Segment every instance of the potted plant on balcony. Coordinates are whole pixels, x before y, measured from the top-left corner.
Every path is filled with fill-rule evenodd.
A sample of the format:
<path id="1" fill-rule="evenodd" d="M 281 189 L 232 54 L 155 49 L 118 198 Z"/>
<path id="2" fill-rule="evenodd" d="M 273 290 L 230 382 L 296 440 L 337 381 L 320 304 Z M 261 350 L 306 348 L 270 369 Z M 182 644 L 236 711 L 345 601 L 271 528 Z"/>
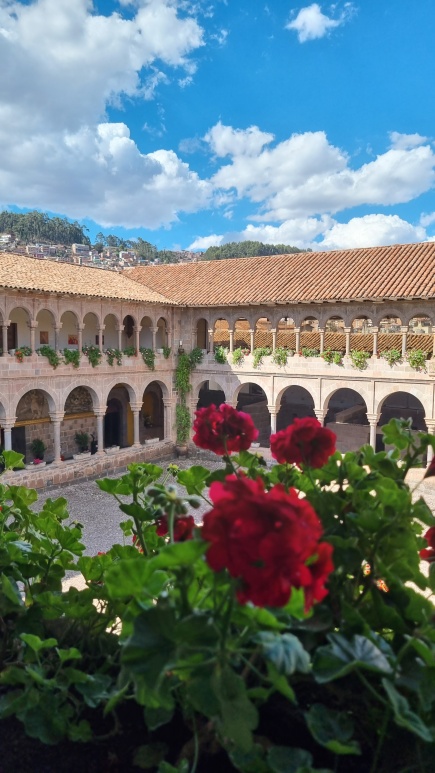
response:
<path id="1" fill-rule="evenodd" d="M 89 447 L 90 437 L 88 433 L 84 431 L 80 431 L 75 433 L 75 441 L 79 449 L 79 453 L 73 455 L 73 459 L 81 459 L 86 456 L 90 456 L 91 455 Z"/>
<path id="2" fill-rule="evenodd" d="M 45 465 L 46 463 L 44 460 L 44 454 L 46 450 L 46 446 L 42 439 L 36 437 L 32 442 L 30 447 L 33 457 L 34 457 L 33 462 L 29 467 L 33 467 L 35 465 Z"/>

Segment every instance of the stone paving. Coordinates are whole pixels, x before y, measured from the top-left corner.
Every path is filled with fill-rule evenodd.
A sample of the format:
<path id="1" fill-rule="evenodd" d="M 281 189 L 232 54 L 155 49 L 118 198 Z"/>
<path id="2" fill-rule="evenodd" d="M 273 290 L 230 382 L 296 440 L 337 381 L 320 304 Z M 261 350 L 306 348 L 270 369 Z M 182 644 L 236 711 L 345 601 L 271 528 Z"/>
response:
<path id="1" fill-rule="evenodd" d="M 119 510 L 119 506 L 114 497 L 100 490 L 95 481 L 82 481 L 45 492 L 39 492 L 38 501 L 41 505 L 48 498 L 66 497 L 71 520 L 79 521 L 83 526 L 83 541 L 86 547 L 85 554 L 94 555 L 99 551 L 108 551 L 114 543 L 123 543 L 124 537 L 119 525 L 119 521 L 127 517 Z M 408 483 L 415 491 L 415 496 L 423 496 L 430 507 L 435 513 L 435 477 L 422 482 L 423 470 L 415 470 L 409 472 Z M 193 464 L 203 464 L 211 469 L 218 469 L 221 465 L 221 461 L 212 461 L 192 458 L 181 463 L 177 460 L 173 460 L 181 467 L 189 467 Z M 199 509 L 193 512 L 196 521 L 200 523 L 202 514 L 207 510 L 208 505 L 204 502 Z M 161 466 L 165 469 L 166 461 Z M 173 482 L 172 478 L 167 482 Z"/>

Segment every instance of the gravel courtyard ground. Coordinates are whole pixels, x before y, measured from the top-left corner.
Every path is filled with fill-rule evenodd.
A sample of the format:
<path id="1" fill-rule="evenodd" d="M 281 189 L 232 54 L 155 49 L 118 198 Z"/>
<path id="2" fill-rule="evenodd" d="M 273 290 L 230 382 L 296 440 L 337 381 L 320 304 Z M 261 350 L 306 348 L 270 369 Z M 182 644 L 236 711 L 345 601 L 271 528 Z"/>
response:
<path id="1" fill-rule="evenodd" d="M 124 538 L 118 522 L 126 517 L 120 510 L 117 502 L 114 497 L 100 490 L 95 481 L 87 481 L 68 485 L 61 488 L 39 493 L 38 503 L 42 504 L 47 498 L 66 497 L 71 520 L 78 521 L 83 525 L 83 541 L 86 547 L 85 554 L 94 555 L 99 551 L 108 551 L 114 543 L 123 543 Z M 435 513 L 435 477 L 420 483 L 423 476 L 423 470 L 412 470 L 408 477 L 408 483 L 413 489 L 417 486 L 415 496 L 423 496 L 431 509 Z M 203 464 L 211 469 L 218 469 L 221 465 L 220 461 L 210 462 L 192 458 L 183 463 L 173 460 L 181 467 L 189 467 L 193 464 Z M 196 521 L 200 523 L 202 514 L 209 508 L 205 502 L 199 509 L 193 512 Z"/>

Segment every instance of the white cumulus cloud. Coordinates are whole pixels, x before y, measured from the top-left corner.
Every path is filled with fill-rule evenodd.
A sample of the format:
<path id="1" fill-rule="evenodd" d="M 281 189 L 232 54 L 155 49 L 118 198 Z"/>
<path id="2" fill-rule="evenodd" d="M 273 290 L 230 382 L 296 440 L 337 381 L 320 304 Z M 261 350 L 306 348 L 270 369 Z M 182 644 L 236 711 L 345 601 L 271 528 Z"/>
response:
<path id="1" fill-rule="evenodd" d="M 216 246 L 220 246 L 224 240 L 224 235 L 219 235 L 213 234 L 213 235 L 202 237 L 198 237 L 186 248 L 189 250 L 206 250 L 210 247 Z"/>
<path id="2" fill-rule="evenodd" d="M 344 24 L 351 17 L 354 12 L 354 6 L 350 3 L 346 3 L 342 11 L 337 18 L 329 17 L 323 13 L 318 3 L 314 3 L 309 6 L 302 8 L 294 19 L 287 24 L 285 28 L 296 32 L 300 43 L 321 38 L 328 34 L 330 30 L 334 29 Z"/>
<path id="3" fill-rule="evenodd" d="M 347 249 L 370 246 L 380 246 L 399 243 L 408 243 L 424 241 L 427 235 L 422 227 L 415 226 L 395 215 L 372 214 L 353 218 L 347 223 L 335 223 L 325 234 L 322 240 L 318 245 L 317 249 Z"/>

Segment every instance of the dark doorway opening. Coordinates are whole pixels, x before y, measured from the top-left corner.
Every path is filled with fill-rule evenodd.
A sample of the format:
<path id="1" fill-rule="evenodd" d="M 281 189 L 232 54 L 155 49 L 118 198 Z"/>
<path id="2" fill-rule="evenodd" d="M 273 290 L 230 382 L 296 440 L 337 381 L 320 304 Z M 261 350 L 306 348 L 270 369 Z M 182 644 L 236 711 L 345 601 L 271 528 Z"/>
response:
<path id="1" fill-rule="evenodd" d="M 104 447 L 110 447 L 116 445 L 121 445 L 120 441 L 121 437 L 121 404 L 117 399 L 113 398 L 108 401 L 106 413 L 104 419 Z"/>

